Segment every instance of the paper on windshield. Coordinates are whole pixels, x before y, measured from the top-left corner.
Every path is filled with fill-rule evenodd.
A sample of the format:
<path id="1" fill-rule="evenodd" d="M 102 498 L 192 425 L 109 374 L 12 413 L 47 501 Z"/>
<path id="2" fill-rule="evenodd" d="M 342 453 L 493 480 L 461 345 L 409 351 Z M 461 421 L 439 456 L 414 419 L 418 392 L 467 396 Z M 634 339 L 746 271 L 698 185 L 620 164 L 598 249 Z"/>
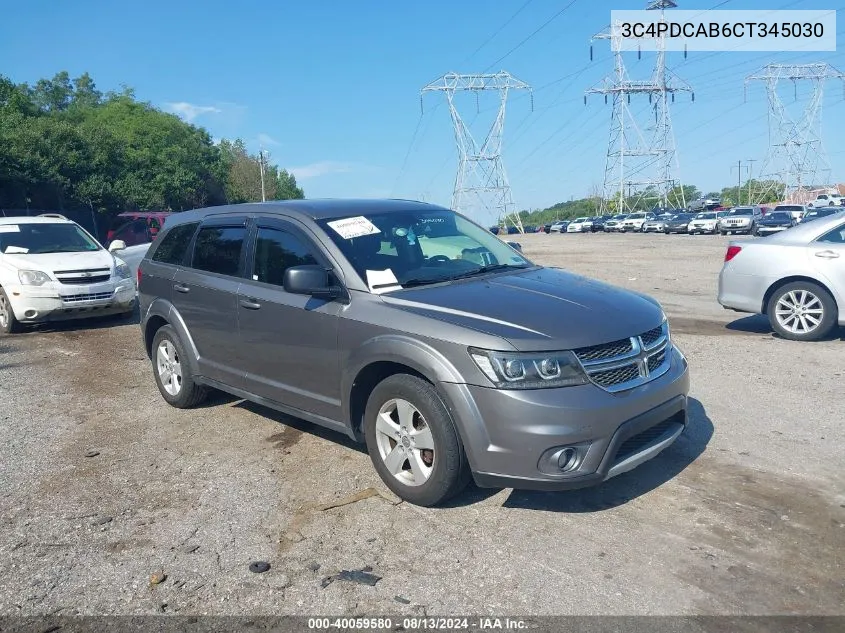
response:
<path id="1" fill-rule="evenodd" d="M 367 269 L 366 274 L 368 287 L 373 294 L 380 294 L 402 288 L 391 269 L 381 270 L 371 270 Z"/>
<path id="2" fill-rule="evenodd" d="M 20 232 L 19 225 L 11 224 L 0 224 L 0 233 L 16 233 Z"/>
<path id="3" fill-rule="evenodd" d="M 366 218 L 362 216 L 355 217 L 332 221 L 327 223 L 334 230 L 345 239 L 351 239 L 368 235 L 377 234 L 381 232 L 375 225 Z"/>
<path id="4" fill-rule="evenodd" d="M 29 249 L 27 248 L 12 245 L 8 245 L 3 253 L 8 254 L 25 254 L 29 253 Z"/>

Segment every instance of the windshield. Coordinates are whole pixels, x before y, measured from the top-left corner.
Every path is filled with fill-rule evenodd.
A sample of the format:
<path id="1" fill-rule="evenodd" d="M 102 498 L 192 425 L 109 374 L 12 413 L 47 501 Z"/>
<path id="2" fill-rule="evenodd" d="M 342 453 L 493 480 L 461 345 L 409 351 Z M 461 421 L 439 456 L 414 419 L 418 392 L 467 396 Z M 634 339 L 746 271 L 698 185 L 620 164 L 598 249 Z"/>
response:
<path id="1" fill-rule="evenodd" d="M 640 219 L 645 217 L 645 214 L 641 213 L 635 213 L 630 215 L 627 219 Z"/>
<path id="2" fill-rule="evenodd" d="M 343 253 L 373 292 L 397 289 L 397 284 L 406 287 L 435 283 L 478 275 L 493 270 L 528 268 L 534 265 L 497 237 L 450 210 L 428 210 L 370 214 L 362 216 L 321 220 L 319 224 Z"/>
<path id="3" fill-rule="evenodd" d="M 574 221 L 574 223 L 580 223 L 587 222 L 589 218 L 585 217 L 581 217 L 583 218 L 576 218 Z"/>
<path id="4" fill-rule="evenodd" d="M 103 248 L 82 230 L 78 225 L 70 223 L 24 223 L 17 225 L 3 225 L 0 229 L 0 252 L 6 253 L 10 252 L 36 254 L 97 251 Z"/>
<path id="5" fill-rule="evenodd" d="M 700 213 L 694 218 L 697 219 L 716 219 L 716 214 L 714 213 Z"/>
<path id="6" fill-rule="evenodd" d="M 689 221 L 693 217 L 689 214 L 678 214 L 673 216 L 669 219 L 672 221 Z"/>
<path id="7" fill-rule="evenodd" d="M 735 216 L 742 216 L 753 215 L 753 209 L 749 208 L 735 208 L 730 211 L 728 215 Z"/>
<path id="8" fill-rule="evenodd" d="M 804 209 L 803 207 L 795 205 L 794 206 L 786 205 L 780 205 L 775 208 L 774 212 L 782 211 L 786 212 L 791 211 L 803 211 Z"/>

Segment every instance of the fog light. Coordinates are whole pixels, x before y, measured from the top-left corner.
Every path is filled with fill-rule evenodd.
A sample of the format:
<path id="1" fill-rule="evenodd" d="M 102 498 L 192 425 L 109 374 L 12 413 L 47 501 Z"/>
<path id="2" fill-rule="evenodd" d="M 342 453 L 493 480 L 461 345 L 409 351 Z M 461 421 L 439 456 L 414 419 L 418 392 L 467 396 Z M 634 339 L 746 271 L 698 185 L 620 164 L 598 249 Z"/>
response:
<path id="1" fill-rule="evenodd" d="M 558 457 L 558 466 L 562 472 L 566 472 L 574 469 L 577 465 L 577 458 L 578 454 L 575 448 L 569 447 L 561 451 Z"/>
<path id="2" fill-rule="evenodd" d="M 36 318 L 38 314 L 37 311 L 33 310 L 26 310 L 24 314 L 25 318 L 30 319 Z"/>

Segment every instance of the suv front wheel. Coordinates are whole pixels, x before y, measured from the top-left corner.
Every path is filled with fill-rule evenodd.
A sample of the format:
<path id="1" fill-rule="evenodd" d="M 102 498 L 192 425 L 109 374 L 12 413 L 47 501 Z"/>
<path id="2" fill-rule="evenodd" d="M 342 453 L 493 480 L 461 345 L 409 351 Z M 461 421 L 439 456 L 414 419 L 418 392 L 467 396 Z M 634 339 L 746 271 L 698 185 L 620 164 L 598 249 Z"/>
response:
<path id="1" fill-rule="evenodd" d="M 172 406 L 179 408 L 190 408 L 200 403 L 207 396 L 207 390 L 204 386 L 195 384 L 183 345 L 174 329 L 169 325 L 165 325 L 158 330 L 153 338 L 151 359 L 156 383 L 163 398 Z"/>
<path id="2" fill-rule="evenodd" d="M 470 471 L 457 430 L 446 407 L 431 384 L 420 378 L 406 374 L 397 374 L 387 378 L 377 385 L 368 399 L 364 422 L 364 433 L 369 454 L 376 470 L 389 489 L 406 501 L 421 506 L 434 506 L 447 500 L 465 488 L 470 478 Z"/>
<path id="3" fill-rule="evenodd" d="M 21 325 L 15 317 L 14 311 L 6 294 L 3 288 L 0 288 L 0 333 L 5 334 L 13 334 L 22 330 Z"/>

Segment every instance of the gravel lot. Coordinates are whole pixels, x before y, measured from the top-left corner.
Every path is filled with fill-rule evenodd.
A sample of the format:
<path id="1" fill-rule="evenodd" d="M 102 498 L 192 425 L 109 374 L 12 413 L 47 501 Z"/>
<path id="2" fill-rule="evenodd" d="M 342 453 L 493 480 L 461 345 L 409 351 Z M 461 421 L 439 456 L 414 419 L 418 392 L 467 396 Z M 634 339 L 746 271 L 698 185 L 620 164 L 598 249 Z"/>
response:
<path id="1" fill-rule="evenodd" d="M 108 321 L 47 328 L 0 340 L 0 609 L 2 614 L 396 614 L 845 614 L 845 492 L 842 407 L 843 339 L 804 345 L 774 338 L 763 319 L 725 311 L 715 302 L 716 286 L 727 238 L 650 235 L 537 235 L 519 237 L 530 258 L 655 295 L 667 309 L 676 339 L 691 361 L 692 425 L 673 447 L 651 462 L 596 489 L 557 494 L 471 489 L 447 508 L 423 509 L 396 501 L 380 483 L 364 451 L 331 432 L 222 395 L 192 412 L 170 409 L 158 395 L 135 322 Z M 325 577 L 366 567 L 382 579 L 374 586 Z M 272 564 L 266 573 L 250 573 L 249 564 L 258 560 Z M 163 574 L 163 582 L 151 584 L 152 574 Z"/>

